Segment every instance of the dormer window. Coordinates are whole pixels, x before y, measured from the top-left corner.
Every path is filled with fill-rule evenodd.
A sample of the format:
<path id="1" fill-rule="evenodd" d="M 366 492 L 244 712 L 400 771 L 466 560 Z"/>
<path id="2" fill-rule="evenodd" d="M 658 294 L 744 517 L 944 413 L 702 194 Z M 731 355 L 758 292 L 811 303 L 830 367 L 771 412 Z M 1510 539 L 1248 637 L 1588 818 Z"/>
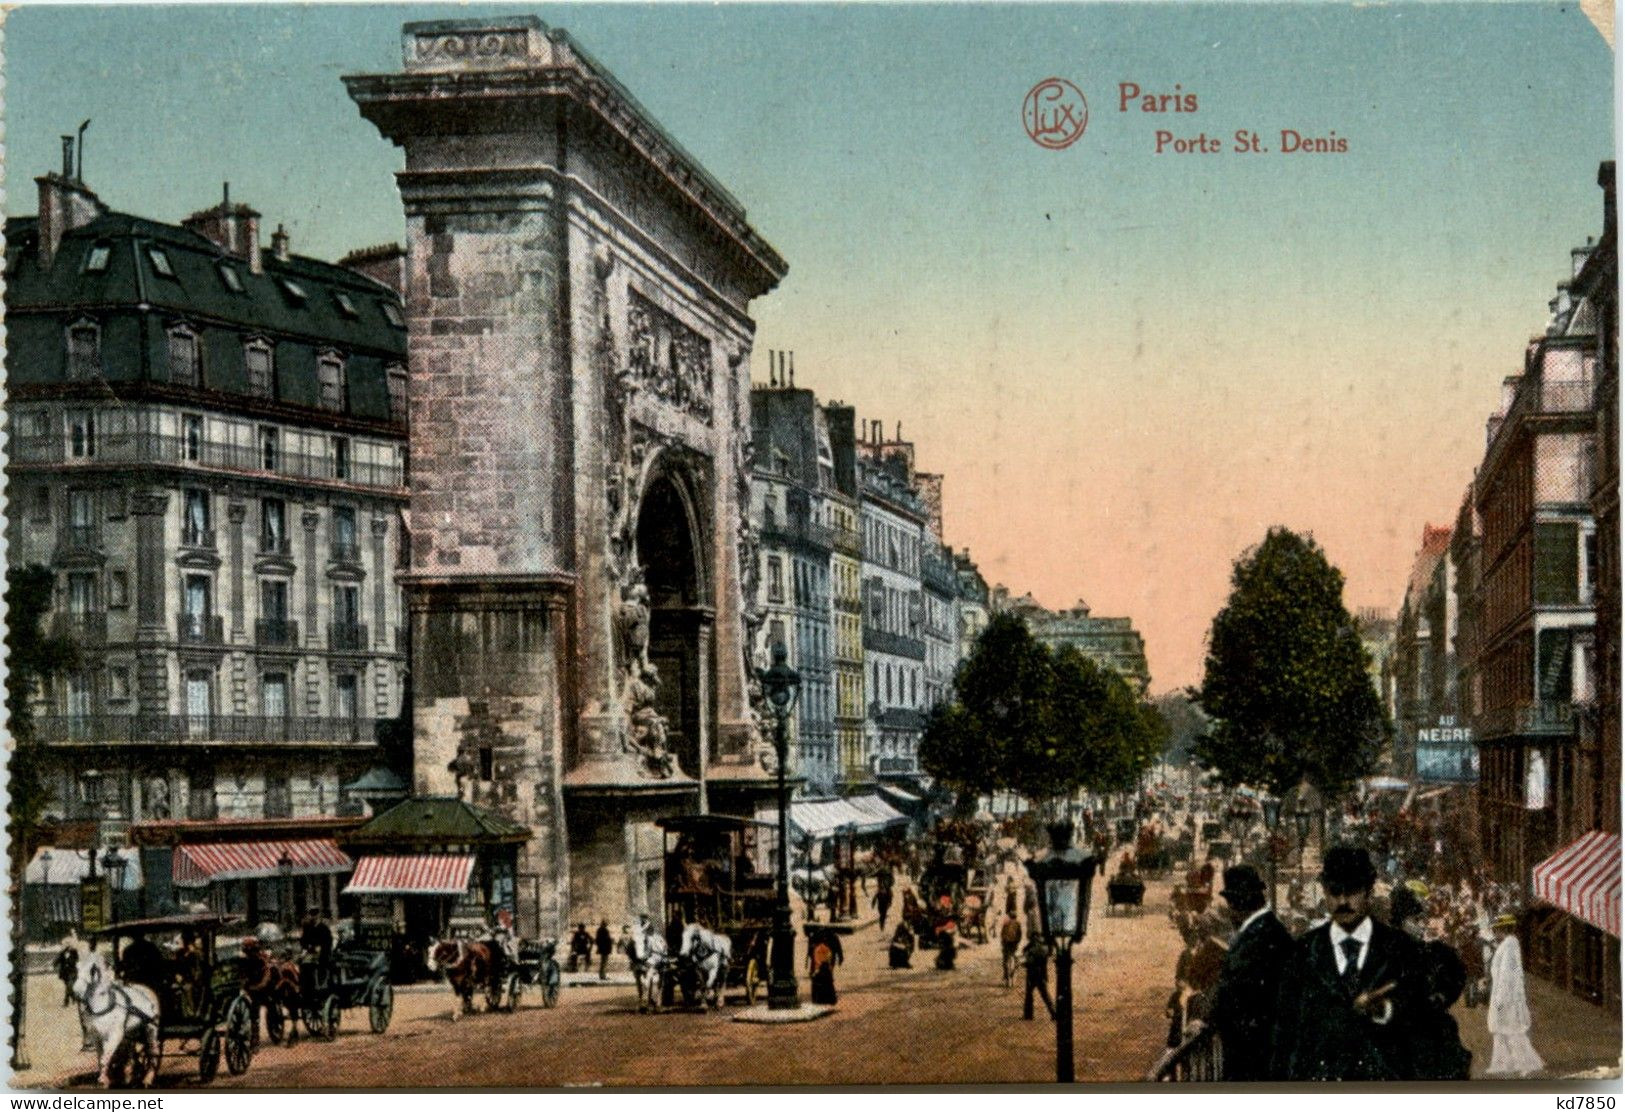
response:
<path id="1" fill-rule="evenodd" d="M 201 386 L 199 341 L 196 334 L 190 327 L 182 325 L 171 328 L 168 333 L 168 362 L 169 380 L 171 384 L 192 387 Z"/>
<path id="2" fill-rule="evenodd" d="M 333 291 L 333 299 L 341 315 L 350 320 L 359 319 L 359 314 L 353 300 L 347 293 L 340 291 Z"/>
<path id="3" fill-rule="evenodd" d="M 156 247 L 149 247 L 147 252 L 152 268 L 160 277 L 172 279 L 176 277 L 172 264 L 167 254 L 163 249 Z"/>
<path id="4" fill-rule="evenodd" d="M 301 305 L 308 300 L 308 294 L 302 285 L 290 278 L 284 277 L 278 277 L 277 283 L 287 297 L 293 301 Z"/>
<path id="5" fill-rule="evenodd" d="M 274 397 L 274 365 L 272 348 L 264 341 L 251 341 L 245 345 L 244 354 L 248 392 L 251 396 L 268 399 Z"/>
<path id="6" fill-rule="evenodd" d="M 325 354 L 320 357 L 318 365 L 320 392 L 319 404 L 321 408 L 333 412 L 343 412 L 345 407 L 345 395 L 344 366 L 342 361 L 337 355 Z"/>
<path id="7" fill-rule="evenodd" d="M 67 374 L 70 381 L 86 380 L 101 376 L 100 329 L 93 321 L 81 320 L 69 326 L 66 336 L 67 356 Z"/>
<path id="8" fill-rule="evenodd" d="M 404 319 L 398 306 L 391 302 L 379 302 L 383 313 L 391 325 L 397 328 L 405 329 Z"/>
<path id="9" fill-rule="evenodd" d="M 109 265 L 111 250 L 111 245 L 104 243 L 96 243 L 87 251 L 84 267 L 84 273 L 104 273 Z"/>
<path id="10" fill-rule="evenodd" d="M 243 294 L 245 290 L 241 277 L 235 268 L 229 264 L 221 263 L 216 266 L 221 281 L 228 291 L 237 294 Z"/>

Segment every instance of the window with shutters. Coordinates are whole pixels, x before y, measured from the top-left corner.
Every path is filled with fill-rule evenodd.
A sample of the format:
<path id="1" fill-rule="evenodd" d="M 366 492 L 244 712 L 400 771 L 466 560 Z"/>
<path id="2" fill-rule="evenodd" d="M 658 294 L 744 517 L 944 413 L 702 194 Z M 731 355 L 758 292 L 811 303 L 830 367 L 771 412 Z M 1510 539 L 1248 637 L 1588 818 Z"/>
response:
<path id="1" fill-rule="evenodd" d="M 67 375 L 69 380 L 78 381 L 94 378 L 101 375 L 100 329 L 93 321 L 79 321 L 70 326 L 66 334 L 67 357 Z"/>
<path id="2" fill-rule="evenodd" d="M 193 387 L 201 385 L 199 340 L 194 330 L 184 326 L 177 326 L 168 331 L 168 362 L 169 380 L 171 384 Z"/>
<path id="3" fill-rule="evenodd" d="M 274 369 L 273 352 L 269 345 L 262 342 L 249 342 L 244 349 L 248 391 L 251 396 L 271 399 L 274 395 Z"/>
<path id="4" fill-rule="evenodd" d="M 320 390 L 319 403 L 321 408 L 333 412 L 343 412 L 345 408 L 344 364 L 336 356 L 324 355 L 319 360 L 318 367 Z"/>
<path id="5" fill-rule="evenodd" d="M 70 410 L 66 415 L 70 456 L 74 458 L 90 458 L 96 455 L 95 413 L 91 410 Z"/>

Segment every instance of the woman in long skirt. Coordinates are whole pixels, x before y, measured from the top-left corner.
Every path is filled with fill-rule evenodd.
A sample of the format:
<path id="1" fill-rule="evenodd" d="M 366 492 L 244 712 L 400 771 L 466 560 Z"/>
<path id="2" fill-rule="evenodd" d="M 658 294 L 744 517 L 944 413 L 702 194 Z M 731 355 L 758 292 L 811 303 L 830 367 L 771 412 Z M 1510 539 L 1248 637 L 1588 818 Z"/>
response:
<path id="1" fill-rule="evenodd" d="M 1491 982 L 1488 1021 L 1488 1029 L 1493 1037 L 1492 1057 L 1487 1072 L 1490 1076 L 1527 1076 L 1544 1068 L 1544 1063 L 1528 1038 L 1532 1023 L 1528 1007 L 1519 941 L 1514 933 L 1517 921 L 1513 914 L 1503 914 L 1494 921 L 1494 930 L 1499 940 L 1490 965 Z"/>

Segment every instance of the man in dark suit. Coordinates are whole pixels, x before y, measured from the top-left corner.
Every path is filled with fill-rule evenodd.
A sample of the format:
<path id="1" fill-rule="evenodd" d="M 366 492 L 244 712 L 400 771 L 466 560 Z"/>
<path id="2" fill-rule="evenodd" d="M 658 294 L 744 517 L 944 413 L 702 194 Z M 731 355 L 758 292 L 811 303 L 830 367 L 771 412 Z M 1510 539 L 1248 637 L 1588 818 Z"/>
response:
<path id="1" fill-rule="evenodd" d="M 1229 944 L 1208 1021 L 1217 1028 L 1223 1047 L 1223 1080 L 1241 1082 L 1272 1081 L 1271 1062 L 1273 1029 L 1283 970 L 1293 955 L 1294 940 L 1266 903 L 1264 883 L 1252 866 L 1238 865 L 1224 870 L 1221 895 L 1237 928 Z"/>
<path id="2" fill-rule="evenodd" d="M 1370 1081 L 1415 1080 L 1416 1072 L 1408 1044 L 1412 1018 L 1422 1005 L 1421 969 L 1415 944 L 1407 935 L 1371 918 L 1370 905 L 1376 874 L 1366 850 L 1341 845 L 1327 851 L 1321 876 L 1332 920 L 1306 933 L 1298 942 L 1283 978 L 1274 1039 L 1272 1070 L 1279 1079 L 1294 1081 Z"/>

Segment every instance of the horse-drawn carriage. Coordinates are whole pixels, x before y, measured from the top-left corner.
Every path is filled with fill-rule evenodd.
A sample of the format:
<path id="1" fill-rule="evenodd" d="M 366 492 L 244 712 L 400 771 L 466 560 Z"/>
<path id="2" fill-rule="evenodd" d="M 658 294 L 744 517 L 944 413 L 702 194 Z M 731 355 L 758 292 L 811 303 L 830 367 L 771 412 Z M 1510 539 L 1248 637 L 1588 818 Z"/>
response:
<path id="1" fill-rule="evenodd" d="M 526 987 L 540 988 L 543 1008 L 554 1008 L 559 1000 L 562 977 L 561 970 L 556 958 L 557 941 L 552 938 L 538 942 L 521 940 L 517 947 L 517 956 L 509 963 L 506 980 L 507 1010 L 516 1011 Z"/>
<path id="2" fill-rule="evenodd" d="M 719 1001 L 726 988 L 741 988 L 747 1004 L 753 1004 L 768 975 L 768 947 L 776 898 L 772 855 L 777 842 L 776 829 L 771 823 L 731 816 L 709 814 L 665 817 L 657 822 L 664 834 L 664 896 L 667 921 L 678 915 L 684 925 L 684 938 L 677 952 L 668 955 L 676 985 L 686 1005 L 710 993 Z"/>
<path id="3" fill-rule="evenodd" d="M 186 914 L 121 922 L 96 932 L 92 937 L 111 941 L 111 962 L 95 949 L 81 955 L 75 991 L 85 1006 L 87 1021 L 100 1041 L 100 1080 L 125 1087 L 148 1087 L 156 1082 L 165 1044 L 196 1044 L 197 1072 L 203 1084 L 217 1076 L 222 1057 L 231 1075 L 246 1072 L 254 1055 L 254 1012 L 242 989 L 235 963 L 218 957 L 217 933 L 241 920 L 210 914 Z M 192 939 L 191 945 L 172 957 L 164 956 L 154 938 Z"/>
<path id="4" fill-rule="evenodd" d="M 389 980 L 390 960 L 388 953 L 353 944 L 341 944 L 334 952 L 330 968 L 324 971 L 309 959 L 301 963 L 301 1018 L 308 1033 L 327 1040 L 335 1039 L 344 1010 L 362 1007 L 368 1008 L 369 1026 L 373 1033 L 382 1034 L 387 1030 L 393 1011 L 393 988 Z M 274 1007 L 266 1019 L 274 1041 L 279 1041 L 273 1025 Z"/>

